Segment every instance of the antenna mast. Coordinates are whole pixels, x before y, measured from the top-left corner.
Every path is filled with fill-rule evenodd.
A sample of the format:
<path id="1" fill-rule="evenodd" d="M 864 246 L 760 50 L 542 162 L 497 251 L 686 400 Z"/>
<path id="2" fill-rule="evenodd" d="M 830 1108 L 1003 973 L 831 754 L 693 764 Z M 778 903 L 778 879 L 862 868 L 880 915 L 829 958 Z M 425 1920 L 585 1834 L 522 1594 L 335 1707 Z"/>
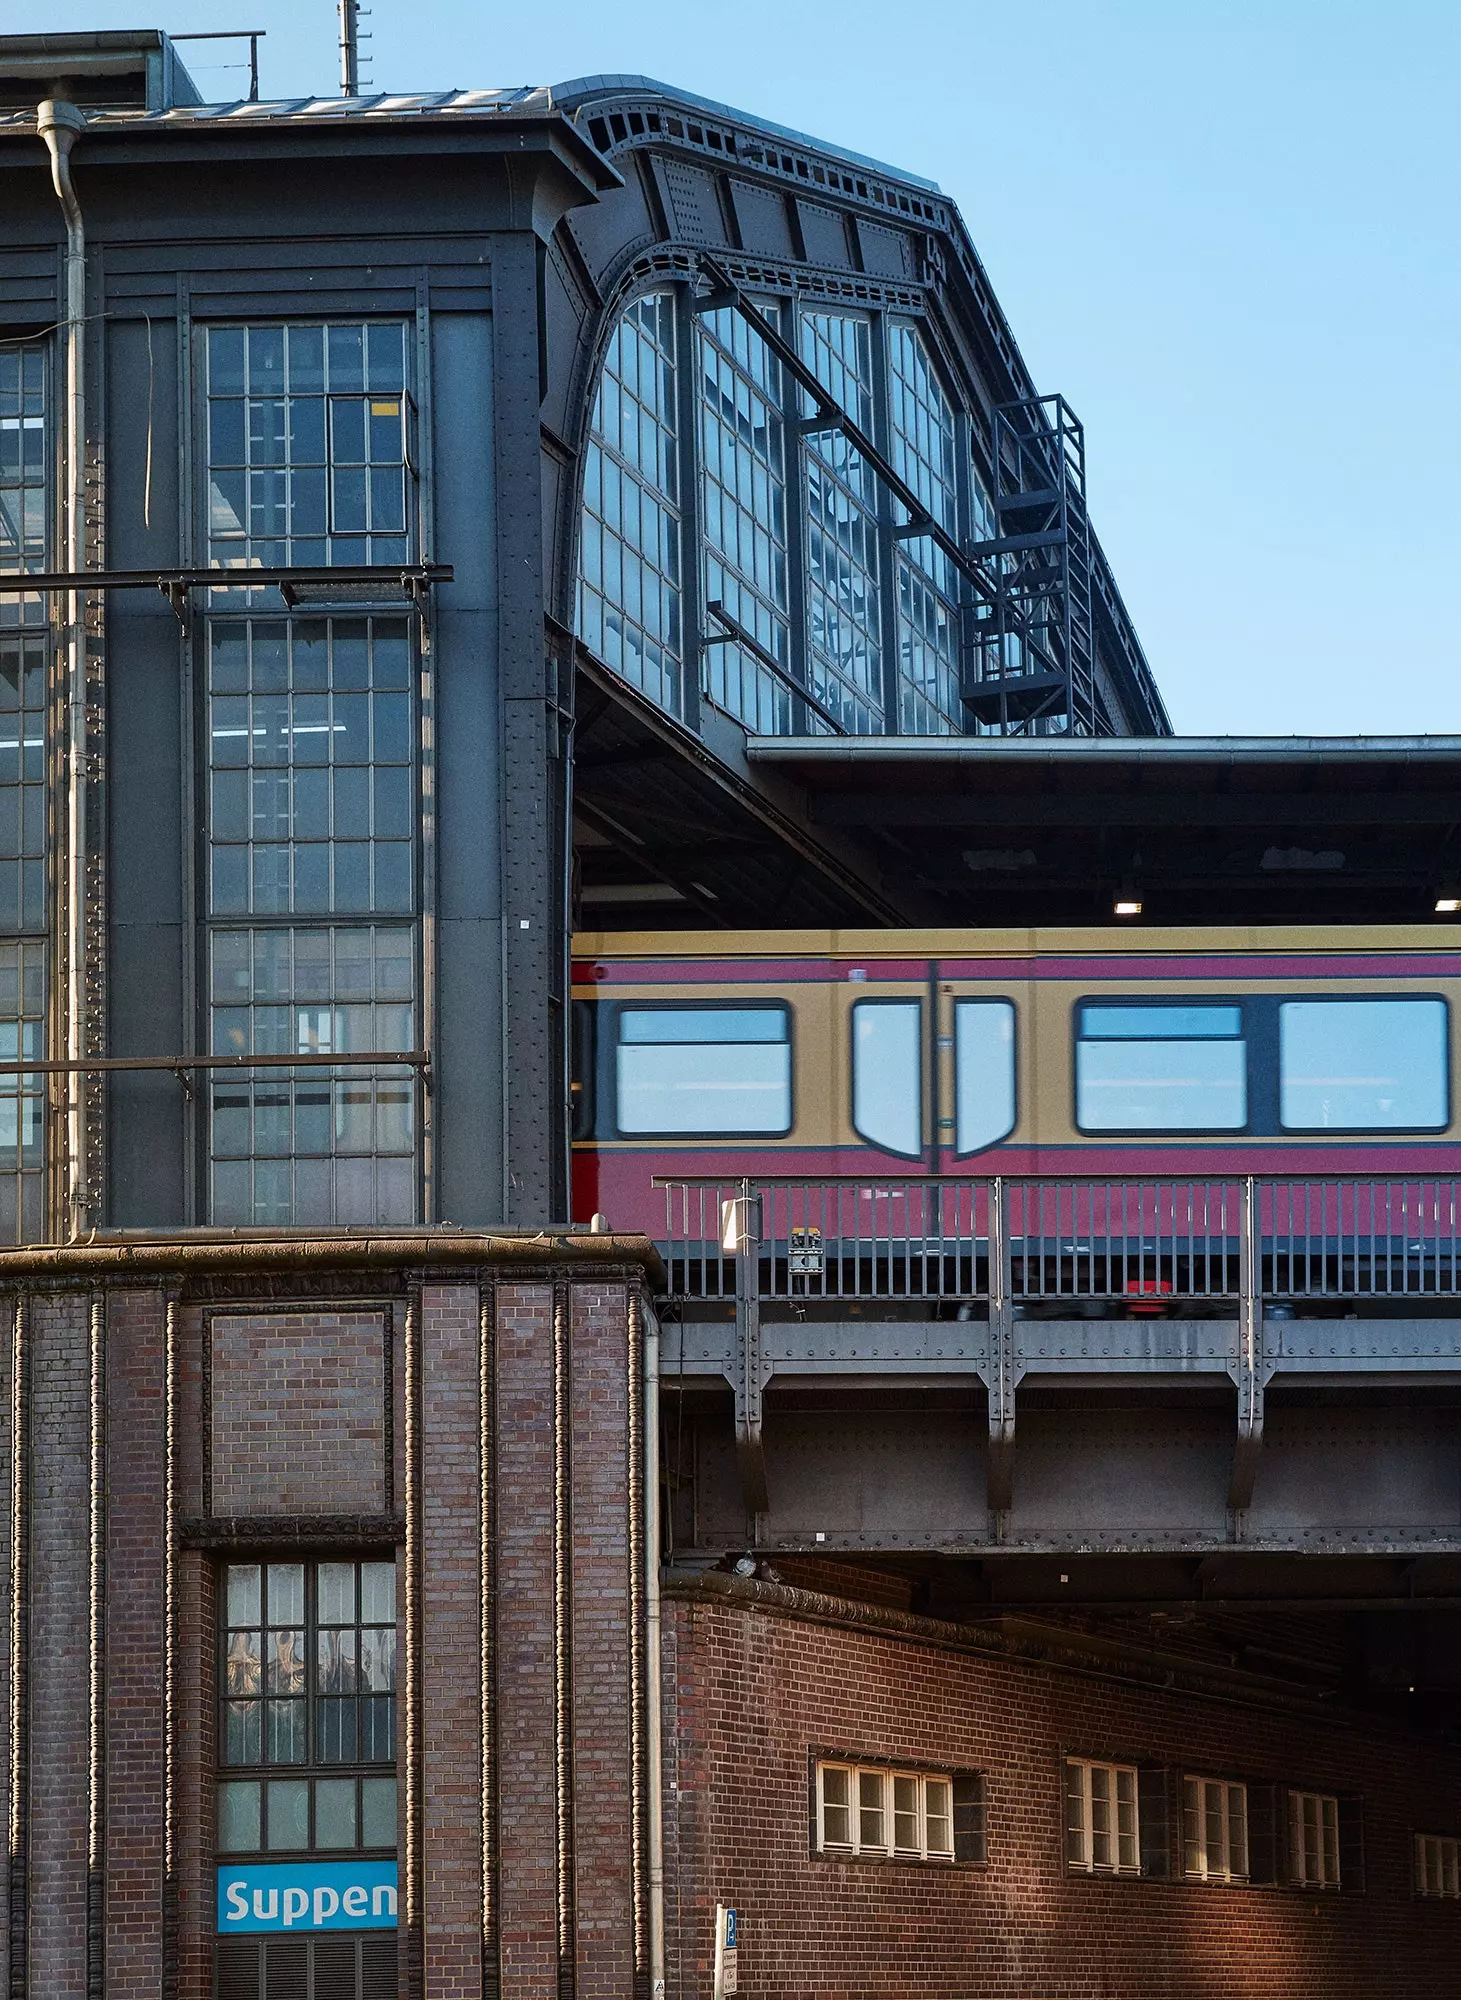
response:
<path id="1" fill-rule="evenodd" d="M 342 96 L 349 98 L 359 95 L 359 0 L 337 0 L 339 20 L 340 86 Z"/>

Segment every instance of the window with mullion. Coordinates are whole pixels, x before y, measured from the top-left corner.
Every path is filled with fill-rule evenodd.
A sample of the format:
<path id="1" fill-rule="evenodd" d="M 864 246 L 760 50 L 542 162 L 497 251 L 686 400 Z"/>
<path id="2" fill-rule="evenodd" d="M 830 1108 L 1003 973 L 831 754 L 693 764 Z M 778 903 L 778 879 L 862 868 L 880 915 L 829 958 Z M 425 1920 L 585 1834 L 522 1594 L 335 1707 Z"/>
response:
<path id="1" fill-rule="evenodd" d="M 813 692 L 851 734 L 876 734 L 884 730 L 882 646 L 880 628 L 879 484 L 875 474 L 838 428 L 807 433 L 803 448 L 806 518 L 806 588 L 808 672 Z M 800 324 L 801 357 L 837 404 L 866 432 L 873 431 L 874 398 L 871 324 L 865 319 L 836 313 L 804 312 Z M 813 399 L 802 390 L 798 404 L 805 418 L 816 416 Z"/>
<path id="2" fill-rule="evenodd" d="M 207 541 L 210 565 L 223 567 L 397 564 L 410 560 L 415 523 L 414 408 L 408 389 L 406 321 L 396 320 L 211 326 L 206 332 Z"/>
<path id="3" fill-rule="evenodd" d="M 45 1033 L 47 756 L 46 695 L 51 643 L 48 600 L 40 595 L 0 597 L 0 941 L 0 1061 L 47 1054 Z M 13 343 L 0 348 L 0 570 L 14 572 L 47 568 L 52 550 L 50 377 L 45 343 Z M 0 1074 L 0 1244 L 44 1238 L 44 1077 Z"/>
<path id="4" fill-rule="evenodd" d="M 405 619 L 381 618 L 211 619 L 208 634 L 210 913 L 215 919 L 250 915 L 409 914 L 414 911 L 415 745 L 411 635 Z"/>
<path id="5" fill-rule="evenodd" d="M 410 1222 L 417 1212 L 415 1082 L 409 1068 L 349 1063 L 349 1056 L 411 1050 L 416 1045 L 416 939 L 411 926 L 354 926 L 215 928 L 211 940 L 211 1049 L 216 1055 L 339 1055 L 339 1065 L 314 1064 L 296 1069 L 282 1065 L 215 1073 L 211 1086 L 211 1214 L 217 1224 Z"/>
<path id="6" fill-rule="evenodd" d="M 1187 1775 L 1183 1783 L 1184 1873 L 1187 1878 L 1211 1882 L 1242 1882 L 1248 1878 L 1247 1794 L 1245 1785 Z"/>
<path id="7" fill-rule="evenodd" d="M 677 409 L 676 309 L 672 292 L 647 293 L 627 307 L 609 340 L 594 408 L 585 465 L 577 620 L 578 635 L 605 662 L 673 715 L 683 713 L 681 609 L 680 436 Z"/>
<path id="8" fill-rule="evenodd" d="M 51 539 L 51 443 L 47 353 L 43 342 L 8 343 L 0 352 L 0 570 L 11 572 L 46 568 Z M 48 623 L 47 599 L 39 595 L 0 597 L 0 628 L 31 627 L 45 631 Z"/>
<path id="9" fill-rule="evenodd" d="M 731 308 L 699 315 L 696 324 L 703 524 L 704 597 L 707 605 L 718 601 L 790 675 L 791 655 L 782 368 L 751 327 Z M 759 734 L 788 734 L 794 725 L 789 687 L 737 643 L 708 646 L 704 681 L 710 698 Z M 706 632 L 713 637 L 718 629 L 709 615 Z M 810 726 L 824 728 L 812 715 Z"/>
<path id="10" fill-rule="evenodd" d="M 929 537 L 899 538 L 896 557 L 899 660 L 899 727 L 907 734 L 957 733 L 962 727 L 959 643 L 959 580 L 953 564 Z M 918 496 L 929 518 L 950 533 L 957 533 L 956 427 L 953 410 L 940 384 L 924 339 L 912 325 L 894 322 L 889 328 L 889 389 L 891 449 L 894 468 Z"/>
<path id="11" fill-rule="evenodd" d="M 390 1850 L 395 1842 L 396 1615 L 394 1562 L 371 1560 L 227 1565 L 222 1596 L 219 1847 L 225 1853 Z"/>

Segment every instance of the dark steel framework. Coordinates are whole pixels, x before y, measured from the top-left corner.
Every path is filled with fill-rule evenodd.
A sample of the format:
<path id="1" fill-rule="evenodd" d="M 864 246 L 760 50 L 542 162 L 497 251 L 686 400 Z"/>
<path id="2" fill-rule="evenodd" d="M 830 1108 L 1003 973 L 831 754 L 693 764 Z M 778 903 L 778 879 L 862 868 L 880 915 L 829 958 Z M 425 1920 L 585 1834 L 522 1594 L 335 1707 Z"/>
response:
<path id="1" fill-rule="evenodd" d="M 955 211 L 931 188 L 860 161 L 800 142 L 793 151 L 721 107 L 697 106 L 641 79 L 605 79 L 557 92 L 630 179 L 623 201 L 609 196 L 604 209 L 645 209 L 665 240 L 651 257 L 637 241 L 632 263 L 609 261 L 608 313 L 593 346 L 593 384 L 607 332 L 627 303 L 644 291 L 680 281 L 695 316 L 733 309 L 813 413 L 788 416 L 791 435 L 835 431 L 876 478 L 890 538 L 903 544 L 927 539 L 960 584 L 962 726 L 969 734 L 1164 734 L 1170 725 L 1085 512 L 1083 429 L 1061 397 L 1041 397 L 1026 372 Z M 920 323 L 967 422 L 974 460 L 985 465 L 994 520 L 981 538 L 948 534 L 890 462 L 886 443 L 841 405 L 760 302 L 778 295 L 803 308 L 890 310 Z M 726 623 L 726 606 L 696 605 L 693 497 L 685 486 L 686 669 L 710 647 L 737 645 L 782 693 L 790 727 L 836 730 L 800 659 L 782 660 Z M 687 671 L 682 718 L 696 728 L 700 675 Z M 925 232 L 892 252 L 890 224 L 907 220 Z M 598 264 L 607 246 L 599 229 L 592 244 L 572 242 Z M 693 412 L 687 368 L 680 410 L 680 436 Z M 899 715 L 885 697 L 885 729 L 897 732 Z M 831 277 L 838 264 L 862 275 L 851 284 Z M 564 250 L 579 232 L 571 220 L 559 232 Z"/>

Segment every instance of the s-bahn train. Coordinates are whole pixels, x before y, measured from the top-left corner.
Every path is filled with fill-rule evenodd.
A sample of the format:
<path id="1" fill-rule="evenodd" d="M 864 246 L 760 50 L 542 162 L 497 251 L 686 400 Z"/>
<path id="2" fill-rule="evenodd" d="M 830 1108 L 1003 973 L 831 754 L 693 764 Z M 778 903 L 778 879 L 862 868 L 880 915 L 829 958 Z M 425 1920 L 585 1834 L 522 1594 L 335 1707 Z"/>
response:
<path id="1" fill-rule="evenodd" d="M 1452 1084 L 1461 983 L 1461 925 L 1424 927 L 581 934 L 574 939 L 574 1216 L 664 1235 L 665 1193 L 653 1180 L 1029 1175 L 1184 1176 L 1448 1176 L 1461 1174 L 1461 1139 Z"/>

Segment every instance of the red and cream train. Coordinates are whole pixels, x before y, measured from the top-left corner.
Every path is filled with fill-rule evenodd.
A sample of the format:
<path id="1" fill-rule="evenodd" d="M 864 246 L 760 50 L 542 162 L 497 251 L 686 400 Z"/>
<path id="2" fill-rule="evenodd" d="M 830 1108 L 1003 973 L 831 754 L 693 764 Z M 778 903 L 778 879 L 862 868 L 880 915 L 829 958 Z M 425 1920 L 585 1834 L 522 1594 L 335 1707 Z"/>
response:
<path id="1" fill-rule="evenodd" d="M 1427 927 L 583 934 L 574 939 L 574 1215 L 662 1235 L 665 1205 L 653 1178 L 887 1176 L 1096 1173 L 1130 1178 L 1245 1174 L 1366 1175 L 1461 1173 L 1461 1130 L 1453 1085 L 1461 988 L 1461 926 Z"/>

